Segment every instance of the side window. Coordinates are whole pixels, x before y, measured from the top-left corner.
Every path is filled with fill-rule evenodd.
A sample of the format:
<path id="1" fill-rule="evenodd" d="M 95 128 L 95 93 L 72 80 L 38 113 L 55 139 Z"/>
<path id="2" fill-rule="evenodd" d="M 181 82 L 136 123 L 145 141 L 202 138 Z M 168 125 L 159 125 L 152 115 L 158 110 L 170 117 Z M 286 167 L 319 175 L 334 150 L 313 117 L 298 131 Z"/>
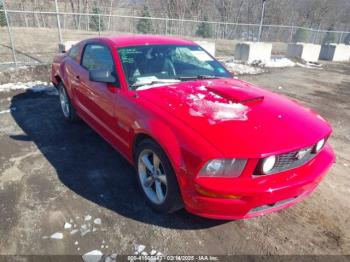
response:
<path id="1" fill-rule="evenodd" d="M 102 45 L 96 44 L 87 44 L 85 48 L 82 60 L 81 65 L 88 70 L 103 69 L 108 69 L 112 71 L 114 71 L 114 65 L 113 58 L 110 51 L 108 47 Z"/>
<path id="2" fill-rule="evenodd" d="M 68 56 L 73 59 L 73 60 L 78 61 L 79 50 L 79 46 L 77 45 L 73 46 L 72 46 L 68 52 Z"/>

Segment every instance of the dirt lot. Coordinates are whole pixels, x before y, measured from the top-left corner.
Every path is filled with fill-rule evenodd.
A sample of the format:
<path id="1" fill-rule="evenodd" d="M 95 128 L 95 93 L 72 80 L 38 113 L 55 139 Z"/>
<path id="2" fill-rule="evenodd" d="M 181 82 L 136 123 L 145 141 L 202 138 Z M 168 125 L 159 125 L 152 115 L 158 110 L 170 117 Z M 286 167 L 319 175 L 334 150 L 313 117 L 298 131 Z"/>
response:
<path id="1" fill-rule="evenodd" d="M 269 89 L 293 98 L 316 110 L 332 123 L 335 131 L 330 141 L 336 151 L 337 162 L 313 195 L 295 206 L 276 213 L 248 220 L 226 222 L 203 219 L 181 211 L 172 215 L 158 215 L 147 207 L 137 188 L 133 168 L 101 138 L 85 124 L 68 125 L 61 115 L 57 97 L 43 93 L 5 92 L 0 93 L 0 112 L 12 106 L 12 113 L 0 113 L 0 254 L 83 254 L 96 248 L 104 253 L 134 254 L 135 249 L 149 253 L 159 252 L 167 254 L 350 254 L 350 178 L 350 65 L 328 65 L 323 70 L 298 68 L 278 69 L 262 75 L 241 77 L 249 81 L 263 85 Z M 53 233 L 62 233 L 63 240 L 49 238 Z"/>

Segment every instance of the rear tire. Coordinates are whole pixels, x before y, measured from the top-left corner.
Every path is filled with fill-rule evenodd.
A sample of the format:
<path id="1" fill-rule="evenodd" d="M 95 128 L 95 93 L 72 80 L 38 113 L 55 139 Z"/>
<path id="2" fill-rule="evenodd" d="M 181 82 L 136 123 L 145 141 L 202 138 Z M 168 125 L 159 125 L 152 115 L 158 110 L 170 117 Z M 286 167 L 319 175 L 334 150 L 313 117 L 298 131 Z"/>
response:
<path id="1" fill-rule="evenodd" d="M 138 144 L 136 150 L 136 161 L 139 186 L 147 202 L 152 209 L 160 213 L 172 213 L 182 208 L 183 204 L 176 176 L 171 164 L 171 163 L 163 150 L 157 143 L 150 139 L 145 139 Z"/>
<path id="2" fill-rule="evenodd" d="M 66 120 L 71 123 L 77 122 L 79 119 L 79 118 L 74 107 L 73 106 L 68 95 L 65 87 L 63 83 L 61 81 L 58 86 L 58 90 L 61 108 L 63 115 Z"/>

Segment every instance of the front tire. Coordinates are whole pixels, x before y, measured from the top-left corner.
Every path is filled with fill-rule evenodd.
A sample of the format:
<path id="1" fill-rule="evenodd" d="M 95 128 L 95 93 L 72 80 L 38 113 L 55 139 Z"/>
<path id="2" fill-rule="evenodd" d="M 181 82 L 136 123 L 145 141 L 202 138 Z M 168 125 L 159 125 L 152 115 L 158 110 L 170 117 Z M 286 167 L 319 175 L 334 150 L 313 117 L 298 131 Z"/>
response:
<path id="1" fill-rule="evenodd" d="M 80 119 L 79 118 L 77 114 L 76 111 L 72 105 L 68 95 L 65 87 L 63 83 L 61 82 L 58 86 L 58 90 L 60 103 L 62 112 L 65 119 L 69 122 L 74 123 L 72 122 L 76 122 Z"/>
<path id="2" fill-rule="evenodd" d="M 148 139 L 145 139 L 138 144 L 136 151 L 136 160 L 139 185 L 148 204 L 156 211 L 162 213 L 172 213 L 182 208 L 183 204 L 175 173 L 167 156 L 160 146 L 152 140 Z"/>

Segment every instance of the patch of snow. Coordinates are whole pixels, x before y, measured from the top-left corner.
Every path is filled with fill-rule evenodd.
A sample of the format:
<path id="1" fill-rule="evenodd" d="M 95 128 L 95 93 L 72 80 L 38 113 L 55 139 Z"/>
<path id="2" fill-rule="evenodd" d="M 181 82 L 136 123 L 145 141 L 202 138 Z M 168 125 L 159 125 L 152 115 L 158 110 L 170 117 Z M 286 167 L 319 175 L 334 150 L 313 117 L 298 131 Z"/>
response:
<path id="1" fill-rule="evenodd" d="M 158 252 L 155 250 L 151 250 L 150 255 L 152 255 L 152 256 L 156 254 Z"/>
<path id="2" fill-rule="evenodd" d="M 144 251 L 146 247 L 145 245 L 135 245 L 135 253 L 139 254 L 140 253 Z"/>
<path id="3" fill-rule="evenodd" d="M 94 221 L 94 224 L 101 225 L 101 219 L 100 218 L 96 218 Z"/>
<path id="4" fill-rule="evenodd" d="M 7 109 L 7 110 L 0 111 L 0 114 L 10 113 L 11 111 L 11 109 Z"/>
<path id="5" fill-rule="evenodd" d="M 238 103 L 228 103 L 216 102 L 205 100 L 199 101 L 193 101 L 190 106 L 189 114 L 193 116 L 207 116 L 211 124 L 215 124 L 217 122 L 233 120 L 238 120 L 242 121 L 247 120 L 247 113 L 250 111 L 248 107 L 242 104 Z"/>
<path id="6" fill-rule="evenodd" d="M 70 234 L 72 235 L 76 234 L 79 230 L 75 229 L 71 231 Z"/>
<path id="7" fill-rule="evenodd" d="M 82 259 L 86 262 L 96 262 L 100 261 L 101 257 L 102 259 L 103 253 L 101 251 L 97 250 L 93 250 L 89 252 L 84 254 L 82 257 Z"/>
<path id="8" fill-rule="evenodd" d="M 90 215 L 86 215 L 88 216 L 85 216 L 84 220 L 86 221 L 90 221 L 92 217 Z"/>
<path id="9" fill-rule="evenodd" d="M 281 90 L 284 88 L 281 86 L 279 86 L 278 89 Z"/>
<path id="10" fill-rule="evenodd" d="M 66 222 L 64 225 L 64 229 L 68 229 L 72 228 L 72 225 L 70 223 Z"/>
<path id="11" fill-rule="evenodd" d="M 199 86 L 197 89 L 202 91 L 206 91 L 208 89 L 206 87 L 202 85 L 203 86 Z"/>
<path id="12" fill-rule="evenodd" d="M 314 63 L 310 62 L 306 62 L 305 64 L 300 63 L 296 63 L 297 66 L 310 69 L 318 69 L 322 70 L 323 69 L 321 64 Z"/>
<path id="13" fill-rule="evenodd" d="M 192 101 L 201 100 L 206 97 L 205 96 L 205 95 L 200 93 L 196 94 L 190 94 L 188 97 L 189 100 L 194 100 Z"/>
<path id="14" fill-rule="evenodd" d="M 78 241 L 75 241 L 74 245 L 78 245 Z"/>
<path id="15" fill-rule="evenodd" d="M 7 92 L 17 90 L 28 90 L 36 93 L 40 93 L 42 92 L 46 93 L 50 95 L 56 95 L 58 94 L 56 89 L 54 88 L 52 84 L 48 84 L 47 82 L 36 81 L 34 82 L 30 82 L 24 83 L 20 82 L 16 83 L 12 83 L 4 84 L 0 85 L 0 92 Z"/>
<path id="16" fill-rule="evenodd" d="M 243 64 L 236 61 L 230 61 L 232 62 L 224 61 L 223 63 L 228 70 L 236 75 L 243 75 L 245 74 L 254 75 L 263 73 L 264 71 L 262 68 L 254 66 Z"/>
<path id="17" fill-rule="evenodd" d="M 203 115 L 201 112 L 197 111 L 192 108 L 189 109 L 189 114 L 192 116 L 198 117 L 202 117 Z"/>
<path id="18" fill-rule="evenodd" d="M 53 234 L 49 237 L 52 239 L 58 240 L 63 239 L 63 234 L 59 232 L 57 232 Z"/>
<path id="19" fill-rule="evenodd" d="M 287 58 L 284 57 L 280 58 L 281 57 L 277 57 L 275 58 L 271 58 L 271 60 L 266 62 L 260 65 L 270 68 L 278 68 L 293 67 L 297 64 Z"/>
<path id="20" fill-rule="evenodd" d="M 81 237 L 82 236 L 84 236 L 91 231 L 88 227 L 87 225 L 83 224 L 80 228 Z"/>
<path id="21" fill-rule="evenodd" d="M 141 255 L 146 256 L 148 255 L 148 253 L 144 251 L 141 253 Z"/>

